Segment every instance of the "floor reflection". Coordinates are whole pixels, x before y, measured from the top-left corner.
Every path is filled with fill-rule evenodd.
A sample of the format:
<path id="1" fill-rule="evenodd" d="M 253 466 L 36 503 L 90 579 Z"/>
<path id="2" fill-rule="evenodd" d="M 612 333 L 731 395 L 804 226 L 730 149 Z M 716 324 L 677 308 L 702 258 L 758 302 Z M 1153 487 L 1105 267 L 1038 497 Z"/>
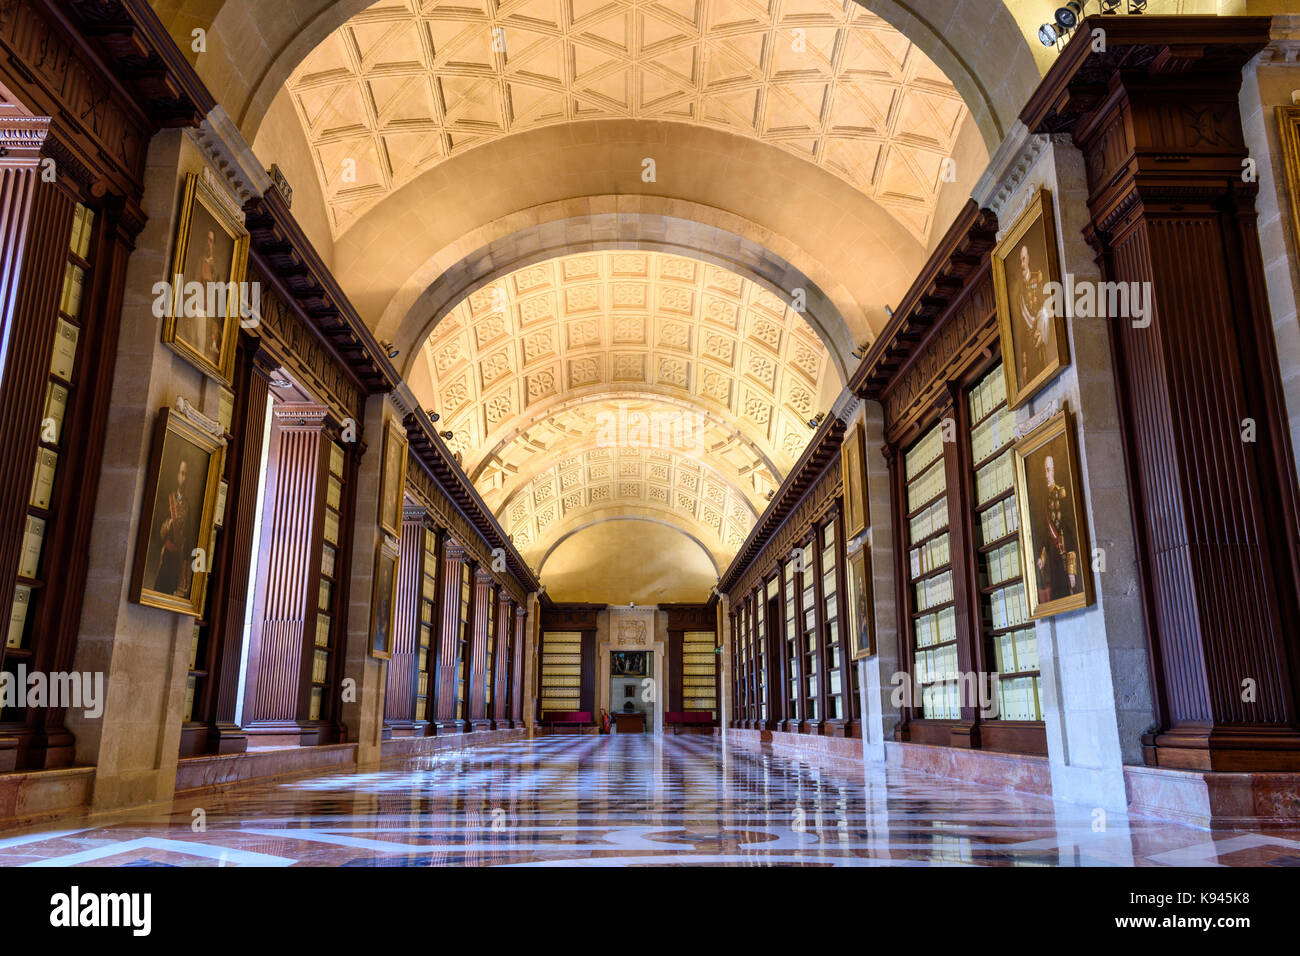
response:
<path id="1" fill-rule="evenodd" d="M 0 865 L 55 866 L 565 866 L 680 865 L 933 866 L 1296 865 L 1300 860 L 1300 831 L 1210 831 L 1120 814 L 1102 819 L 1089 809 L 900 770 L 872 767 L 857 775 L 723 745 L 714 737 L 619 735 L 548 737 L 414 758 L 373 772 L 337 772 L 244 788 L 174 804 L 169 811 L 57 823 L 0 837 Z"/>

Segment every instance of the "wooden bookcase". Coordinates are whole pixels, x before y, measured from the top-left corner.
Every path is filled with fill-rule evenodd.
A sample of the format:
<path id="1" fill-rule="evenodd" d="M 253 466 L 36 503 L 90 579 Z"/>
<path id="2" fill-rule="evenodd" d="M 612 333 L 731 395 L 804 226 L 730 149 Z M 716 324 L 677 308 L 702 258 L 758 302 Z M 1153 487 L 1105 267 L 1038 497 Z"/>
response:
<path id="1" fill-rule="evenodd" d="M 581 710 L 582 672 L 582 633 L 576 632 L 546 632 L 542 637 L 540 707 L 543 716 L 548 712 L 576 712 Z"/>
<path id="2" fill-rule="evenodd" d="M 343 503 L 345 499 L 345 475 L 346 453 L 340 442 L 328 441 L 324 447 L 328 456 L 322 536 L 322 547 L 316 609 L 317 613 L 312 643 L 312 664 L 310 678 L 308 720 L 318 721 L 329 715 L 325 703 L 329 684 L 333 625 L 340 612 L 338 603 L 341 538 Z"/>
<path id="3" fill-rule="evenodd" d="M 432 656 L 436 645 L 435 628 L 437 613 L 438 559 L 436 533 L 425 528 L 422 532 L 420 587 L 418 600 L 417 635 L 413 721 L 419 724 L 433 720 L 435 715 L 431 705 L 431 687 L 433 668 Z"/>
<path id="4" fill-rule="evenodd" d="M 718 716 L 717 703 L 717 673 L 715 647 L 715 635 L 710 631 L 687 631 L 682 634 L 682 705 L 684 710 L 710 711 L 715 720 Z"/>
<path id="5" fill-rule="evenodd" d="M 970 426 L 970 452 L 974 485 L 975 562 L 979 608 L 977 622 L 986 670 L 998 670 L 997 719 L 1008 721 L 1042 721 L 1042 711 L 1035 625 L 1029 618 L 1021 567 L 1019 516 L 1014 487 L 1012 448 L 1014 442 L 1015 416 L 1007 407 L 1003 369 L 999 363 L 972 386 L 967 395 Z"/>
<path id="6" fill-rule="evenodd" d="M 909 631 L 912 643 L 913 689 L 920 688 L 920 700 L 913 705 L 925 719 L 957 720 L 962 716 L 956 679 L 959 666 L 949 527 L 948 495 L 942 422 L 935 423 L 903 455 L 906 509 L 905 521 L 908 540 L 908 580 L 912 598 Z"/>
<path id="7" fill-rule="evenodd" d="M 826 652 L 825 668 L 828 688 L 825 720 L 832 721 L 849 719 L 853 712 L 851 703 L 846 707 L 846 693 L 852 694 L 852 684 L 848 674 L 855 669 L 854 663 L 845 659 L 839 619 L 838 548 L 837 521 L 833 519 L 825 524 L 818 532 L 821 546 L 820 561 L 821 588 Z M 845 686 L 846 679 L 850 680 L 849 688 Z"/>

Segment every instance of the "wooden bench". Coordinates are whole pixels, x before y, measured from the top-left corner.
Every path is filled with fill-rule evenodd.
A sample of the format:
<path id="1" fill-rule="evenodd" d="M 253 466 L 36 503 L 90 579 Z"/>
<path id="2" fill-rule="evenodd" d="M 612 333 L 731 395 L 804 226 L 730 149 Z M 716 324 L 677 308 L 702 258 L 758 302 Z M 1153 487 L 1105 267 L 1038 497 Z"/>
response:
<path id="1" fill-rule="evenodd" d="M 664 719 L 666 725 L 671 726 L 674 735 L 681 733 L 684 727 L 689 732 L 700 732 L 696 729 L 712 728 L 714 722 L 711 711 L 683 711 L 681 712 L 665 712 Z"/>
<path id="2" fill-rule="evenodd" d="M 543 711 L 540 722 L 545 727 L 581 727 L 590 726 L 593 722 L 591 712 L 565 712 Z"/>

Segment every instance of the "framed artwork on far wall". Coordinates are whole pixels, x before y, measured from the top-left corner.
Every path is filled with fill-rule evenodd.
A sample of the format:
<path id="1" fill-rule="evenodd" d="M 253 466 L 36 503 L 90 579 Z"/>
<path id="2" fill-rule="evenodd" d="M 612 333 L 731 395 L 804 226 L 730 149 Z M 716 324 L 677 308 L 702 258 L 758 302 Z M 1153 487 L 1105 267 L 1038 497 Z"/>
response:
<path id="1" fill-rule="evenodd" d="M 841 458 L 846 530 L 846 537 L 851 539 L 862 533 L 870 523 L 869 511 L 866 499 L 866 479 L 864 463 L 864 431 L 860 422 L 856 422 L 848 431 L 843 442 Z"/>
<path id="2" fill-rule="evenodd" d="M 1041 188 L 1027 208 L 1013 224 L 992 254 L 992 269 L 1009 408 L 1014 409 L 1028 401 L 1069 364 L 1065 316 L 1056 313 L 1047 285 L 1061 282 L 1050 193 Z"/>
<path id="3" fill-rule="evenodd" d="M 1030 618 L 1039 619 L 1092 605 L 1094 598 L 1087 524 L 1083 508 L 1082 487 L 1073 420 L 1068 411 L 1062 410 L 1019 440 L 1013 448 L 1016 495 L 1020 514 L 1022 568 Z"/>
<path id="4" fill-rule="evenodd" d="M 377 551 L 372 586 L 370 637 L 370 655 L 378 659 L 391 660 L 392 651 L 399 555 L 399 546 L 397 541 L 386 535 Z"/>
<path id="5" fill-rule="evenodd" d="M 240 317 L 242 283 L 245 277 L 250 236 L 245 228 L 197 173 L 188 175 L 186 182 L 169 276 L 171 299 L 163 325 L 162 341 L 196 367 L 225 386 L 232 382 Z M 187 286 L 194 292 L 193 283 L 199 283 L 200 295 L 186 295 Z"/>
<path id="6" fill-rule="evenodd" d="M 874 605 L 871 580 L 870 541 L 864 541 L 856 552 L 848 555 L 847 563 L 850 653 L 853 661 L 876 655 L 876 637 L 874 625 Z"/>
<path id="7" fill-rule="evenodd" d="M 383 530 L 394 537 L 400 538 L 407 460 L 408 441 L 404 431 L 396 419 L 391 417 L 386 420 L 382 452 L 378 523 Z"/>
<path id="8" fill-rule="evenodd" d="M 156 426 L 133 565 L 131 600 L 144 605 L 198 617 L 202 613 L 206 573 L 195 569 L 195 550 L 202 549 L 210 556 L 221 479 L 224 441 L 214 433 L 221 427 L 195 414 L 182 399 L 176 407 L 161 409 Z"/>

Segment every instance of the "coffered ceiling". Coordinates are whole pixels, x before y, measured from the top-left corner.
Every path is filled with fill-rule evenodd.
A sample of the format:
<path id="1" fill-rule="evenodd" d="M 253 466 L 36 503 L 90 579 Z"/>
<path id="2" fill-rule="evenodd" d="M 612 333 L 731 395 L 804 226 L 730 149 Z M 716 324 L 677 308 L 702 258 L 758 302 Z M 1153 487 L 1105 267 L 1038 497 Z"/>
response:
<path id="1" fill-rule="evenodd" d="M 697 540 L 720 563 L 730 558 L 812 435 L 808 420 L 827 408 L 841 386 L 824 345 L 800 315 L 775 295 L 742 276 L 694 259 L 645 251 L 605 251 L 558 258 L 521 269 L 471 294 L 438 323 L 422 350 L 423 365 L 410 380 L 420 402 L 440 416 L 438 427 L 452 434 L 446 441 L 526 558 L 537 564 L 563 535 L 603 518 L 651 513 Z"/>
<path id="2" fill-rule="evenodd" d="M 966 109 L 950 81 L 904 36 L 852 0 L 380 0 L 336 30 L 297 67 L 287 85 L 316 163 L 335 236 L 395 190 L 440 163 L 488 141 L 535 127 L 600 118 L 635 118 L 699 124 L 746 135 L 781 147 L 842 178 L 887 208 L 924 244 L 932 227 L 944 158 L 950 155 Z"/>

